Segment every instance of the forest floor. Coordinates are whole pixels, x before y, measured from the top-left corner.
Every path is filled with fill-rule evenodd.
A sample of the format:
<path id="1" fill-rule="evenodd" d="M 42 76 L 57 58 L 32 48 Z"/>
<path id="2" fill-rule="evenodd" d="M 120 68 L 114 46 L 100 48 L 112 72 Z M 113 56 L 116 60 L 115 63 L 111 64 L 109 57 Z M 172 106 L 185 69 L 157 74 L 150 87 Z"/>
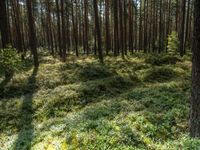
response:
<path id="1" fill-rule="evenodd" d="M 167 150 L 172 149 L 197 149 L 200 145 L 200 141 L 188 138 L 188 129 L 189 104 L 191 77 L 191 65 L 190 56 L 185 56 L 183 59 L 175 55 L 155 55 L 137 53 L 124 59 L 120 57 L 106 57 L 104 65 L 99 64 L 98 59 L 94 57 L 81 57 L 78 59 L 72 56 L 64 63 L 46 53 L 40 53 L 40 60 L 41 64 L 38 69 L 34 69 L 28 60 L 24 69 L 17 72 L 9 82 L 0 77 L 1 94 L 0 92 L 0 150 L 63 150 L 67 149 L 72 150 L 106 150 L 159 149 Z"/>

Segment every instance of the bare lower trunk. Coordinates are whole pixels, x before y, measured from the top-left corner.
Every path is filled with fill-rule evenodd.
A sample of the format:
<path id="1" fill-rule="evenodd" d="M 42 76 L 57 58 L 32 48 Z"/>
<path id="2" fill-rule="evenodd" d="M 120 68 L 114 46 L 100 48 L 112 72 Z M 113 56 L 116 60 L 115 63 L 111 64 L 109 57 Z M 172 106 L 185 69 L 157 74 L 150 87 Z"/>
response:
<path id="1" fill-rule="evenodd" d="M 195 8 L 194 13 L 195 11 L 194 20 L 194 26 L 193 43 L 193 47 L 192 49 L 193 53 L 193 57 L 192 62 L 193 60 L 192 73 L 192 95 L 191 99 L 190 118 L 190 134 L 192 137 L 196 137 L 200 138 L 200 9 L 199 11 L 200 6 L 200 2 L 199 0 L 195 0 L 195 5 L 194 3 Z"/>

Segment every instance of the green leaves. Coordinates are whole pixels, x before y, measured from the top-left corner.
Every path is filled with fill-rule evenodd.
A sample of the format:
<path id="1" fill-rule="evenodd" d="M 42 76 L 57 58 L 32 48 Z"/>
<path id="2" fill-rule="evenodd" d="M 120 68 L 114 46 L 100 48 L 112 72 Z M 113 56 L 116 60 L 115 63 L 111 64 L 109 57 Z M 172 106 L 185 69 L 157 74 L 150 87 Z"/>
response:
<path id="1" fill-rule="evenodd" d="M 178 36 L 176 32 L 172 32 L 170 36 L 169 34 L 168 41 L 168 45 L 167 46 L 168 52 L 175 53 L 177 52 L 178 48 L 180 43 L 179 42 Z"/>
<path id="2" fill-rule="evenodd" d="M 6 77 L 7 74 L 11 74 L 16 71 L 17 71 L 21 64 L 20 57 L 16 50 L 17 49 L 14 49 L 10 47 L 9 47 L 5 49 L 0 49 L 0 67 L 1 73 L 4 73 Z"/>

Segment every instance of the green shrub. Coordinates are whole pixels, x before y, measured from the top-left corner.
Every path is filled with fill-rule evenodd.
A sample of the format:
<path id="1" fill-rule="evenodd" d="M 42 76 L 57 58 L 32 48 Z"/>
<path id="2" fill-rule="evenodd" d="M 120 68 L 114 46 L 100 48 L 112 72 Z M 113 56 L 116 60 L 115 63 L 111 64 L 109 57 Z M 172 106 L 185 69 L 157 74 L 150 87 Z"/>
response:
<path id="1" fill-rule="evenodd" d="M 179 45 L 179 41 L 178 36 L 176 32 L 172 32 L 170 36 L 169 34 L 168 41 L 168 45 L 167 46 L 168 52 L 172 53 L 176 53 L 178 49 Z"/>
<path id="2" fill-rule="evenodd" d="M 172 69 L 164 67 L 162 68 L 154 68 L 150 70 L 147 71 L 147 72 L 144 76 L 143 80 L 149 82 L 164 82 L 169 80 L 177 76 L 176 75 L 176 74 Z"/>
<path id="3" fill-rule="evenodd" d="M 176 63 L 181 61 L 177 56 L 167 55 L 161 58 L 161 63 L 164 64 L 176 64 Z"/>
<path id="4" fill-rule="evenodd" d="M 9 47 L 9 48 L 4 49 L 0 49 L 0 67 L 1 73 L 3 73 L 7 79 L 9 76 L 13 76 L 12 75 L 19 67 L 20 63 L 20 59 L 19 55 L 15 49 Z"/>
<path id="5" fill-rule="evenodd" d="M 114 96 L 123 92 L 132 86 L 133 86 L 133 83 L 131 81 L 124 78 L 120 76 L 115 76 L 104 80 L 87 84 L 83 86 L 78 90 L 80 95 L 80 98 L 84 99 L 84 103 L 87 103 L 91 101 L 93 99 L 91 98 L 96 98 L 100 96 Z"/>
<path id="6" fill-rule="evenodd" d="M 153 55 L 149 56 L 149 57 L 145 59 L 145 62 L 152 65 L 156 65 L 159 66 L 169 64 L 176 64 L 176 63 L 181 61 L 182 60 L 177 57 L 178 56 L 170 55 L 163 55 L 165 56 L 160 55 L 152 56 Z"/>
<path id="7" fill-rule="evenodd" d="M 115 74 L 117 73 L 114 71 L 109 70 L 109 68 L 104 66 L 91 65 L 87 65 L 81 69 L 78 74 L 79 78 L 84 81 L 91 80 L 99 79 L 109 77 L 114 75 Z"/>

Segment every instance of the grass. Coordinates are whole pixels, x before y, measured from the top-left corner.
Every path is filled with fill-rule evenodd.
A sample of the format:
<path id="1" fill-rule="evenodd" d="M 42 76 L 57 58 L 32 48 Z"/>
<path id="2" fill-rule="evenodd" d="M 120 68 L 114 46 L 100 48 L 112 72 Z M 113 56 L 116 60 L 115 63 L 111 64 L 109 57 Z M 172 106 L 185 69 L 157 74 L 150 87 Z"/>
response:
<path id="1" fill-rule="evenodd" d="M 200 145 L 200 141 L 195 139 L 190 139 L 188 133 L 188 123 L 190 88 L 191 83 L 190 78 L 191 66 L 190 57 L 180 58 L 177 56 L 154 56 L 137 53 L 124 59 L 120 58 L 106 57 L 104 65 L 99 64 L 97 59 L 93 57 L 86 58 L 84 57 L 77 58 L 70 56 L 66 63 L 61 62 L 46 53 L 42 53 L 40 59 L 41 65 L 37 70 L 30 67 L 31 62 L 26 62 L 25 67 L 14 75 L 10 81 L 4 81 L 3 77 L 0 78 L 1 85 L 0 98 L 0 149 L 7 150 L 25 150 L 29 149 L 34 150 L 42 149 L 47 150 L 74 150 L 78 149 L 85 150 L 104 150 L 111 149 L 115 150 L 154 149 L 160 150 L 177 149 L 198 149 Z"/>

